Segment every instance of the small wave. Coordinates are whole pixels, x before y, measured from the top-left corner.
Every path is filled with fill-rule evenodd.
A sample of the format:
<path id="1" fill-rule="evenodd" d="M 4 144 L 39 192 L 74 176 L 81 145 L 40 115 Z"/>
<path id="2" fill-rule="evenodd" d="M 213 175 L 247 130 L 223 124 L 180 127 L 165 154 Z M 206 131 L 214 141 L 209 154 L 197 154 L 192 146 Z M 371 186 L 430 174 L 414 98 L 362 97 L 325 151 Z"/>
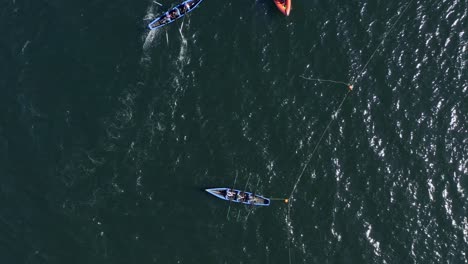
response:
<path id="1" fill-rule="evenodd" d="M 181 46 L 178 58 L 178 62 L 181 64 L 185 63 L 184 62 L 188 64 L 190 60 L 186 55 L 187 55 L 187 48 L 188 44 L 187 40 L 184 36 L 182 32 L 184 26 L 184 22 L 186 21 L 183 21 L 179 29 L 179 31 L 181 38 Z"/>
<path id="2" fill-rule="evenodd" d="M 142 37 L 143 43 L 142 50 L 143 48 L 143 54 L 141 59 L 140 62 L 141 65 L 146 65 L 150 63 L 151 59 L 149 54 L 150 50 L 153 46 L 154 41 L 156 37 L 160 35 L 161 30 L 146 30 Z M 153 20 L 155 16 L 154 11 L 154 2 L 152 1 L 148 8 L 144 17 L 143 20 L 148 22 L 149 21 Z"/>

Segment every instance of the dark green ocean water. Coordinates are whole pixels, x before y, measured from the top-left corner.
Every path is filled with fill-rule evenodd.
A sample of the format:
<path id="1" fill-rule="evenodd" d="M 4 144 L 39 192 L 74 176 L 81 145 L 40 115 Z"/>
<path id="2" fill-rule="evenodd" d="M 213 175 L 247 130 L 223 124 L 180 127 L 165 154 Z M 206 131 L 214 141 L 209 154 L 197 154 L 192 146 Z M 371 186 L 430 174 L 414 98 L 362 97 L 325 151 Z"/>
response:
<path id="1" fill-rule="evenodd" d="M 187 17 L 152 33 L 145 27 L 154 18 L 179 2 L 162 0 L 163 8 L 151 1 L 0 0 L 0 264 L 34 263 L 217 263 L 468 263 L 468 132 L 467 126 L 468 106 L 468 4 L 466 0 L 360 1 L 293 0 L 293 9 L 289 18 L 281 15 L 270 0 L 206 0 Z M 253 208 L 226 203 L 204 192 L 203 188 L 236 186 L 271 197 L 288 197 L 303 169 L 288 216 L 288 206 L 277 200 L 268 208 Z M 300 76 L 349 82 L 355 80 L 354 89 L 344 101 L 340 112 L 334 114 L 347 92 L 346 85 L 306 80 Z M 324 131 L 323 139 L 312 154 Z"/>

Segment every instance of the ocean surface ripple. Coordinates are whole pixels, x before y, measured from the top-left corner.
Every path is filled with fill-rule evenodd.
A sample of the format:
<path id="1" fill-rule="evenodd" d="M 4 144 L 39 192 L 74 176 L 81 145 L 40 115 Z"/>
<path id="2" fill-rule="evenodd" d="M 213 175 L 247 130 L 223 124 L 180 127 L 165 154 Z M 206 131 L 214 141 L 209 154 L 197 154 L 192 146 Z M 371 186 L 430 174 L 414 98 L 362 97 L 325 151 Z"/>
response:
<path id="1" fill-rule="evenodd" d="M 5 2 L 0 9 L 2 39 L 0 96 L 0 197 L 3 204 L 0 214 L 1 263 L 429 263 L 468 263 L 467 137 L 468 61 L 468 2 L 460 0 L 366 1 L 295 1 L 291 15 L 284 18 L 270 1 L 206 1 L 184 18 L 158 30 L 148 32 L 146 24 L 178 1 L 155 1 L 125 2 Z M 252 208 L 224 202 L 209 196 L 202 190 L 209 187 L 236 187 L 276 198 L 287 198 L 303 170 L 289 213 L 287 205 L 275 200 L 269 208 Z M 337 109 L 348 91 L 343 83 L 354 83 L 354 89 Z"/>

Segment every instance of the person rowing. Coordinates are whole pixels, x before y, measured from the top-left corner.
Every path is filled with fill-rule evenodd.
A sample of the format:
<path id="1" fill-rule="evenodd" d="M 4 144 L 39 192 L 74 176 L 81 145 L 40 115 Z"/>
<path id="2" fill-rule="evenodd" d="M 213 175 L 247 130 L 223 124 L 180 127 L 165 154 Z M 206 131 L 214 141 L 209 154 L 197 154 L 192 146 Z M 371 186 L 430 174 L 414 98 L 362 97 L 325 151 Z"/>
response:
<path id="1" fill-rule="evenodd" d="M 191 1 L 189 5 L 190 8 L 192 8 L 197 5 L 200 1 Z"/>
<path id="2" fill-rule="evenodd" d="M 170 18 L 174 20 L 175 19 L 179 17 L 180 15 L 179 10 L 177 9 L 175 9 L 171 11 L 169 15 L 170 15 Z"/>
<path id="3" fill-rule="evenodd" d="M 235 196 L 236 192 L 232 189 L 230 190 L 228 190 L 227 193 L 227 198 L 230 200 L 234 200 L 235 198 Z"/>
<path id="4" fill-rule="evenodd" d="M 189 12 L 190 7 L 188 3 L 184 2 L 186 3 L 183 3 L 182 7 L 179 8 L 180 14 L 185 14 L 188 10 Z"/>
<path id="5" fill-rule="evenodd" d="M 244 192 L 240 192 L 238 196 L 238 201 L 243 202 L 245 198 L 245 194 L 246 195 Z"/>
<path id="6" fill-rule="evenodd" d="M 249 200 L 249 195 L 250 194 L 246 193 L 243 192 L 239 194 L 239 196 L 238 200 L 241 202 L 248 202 Z"/>
<path id="7" fill-rule="evenodd" d="M 166 13 L 164 17 L 159 21 L 156 22 L 160 25 L 161 25 L 166 23 L 170 21 L 171 21 L 171 19 L 169 13 Z"/>

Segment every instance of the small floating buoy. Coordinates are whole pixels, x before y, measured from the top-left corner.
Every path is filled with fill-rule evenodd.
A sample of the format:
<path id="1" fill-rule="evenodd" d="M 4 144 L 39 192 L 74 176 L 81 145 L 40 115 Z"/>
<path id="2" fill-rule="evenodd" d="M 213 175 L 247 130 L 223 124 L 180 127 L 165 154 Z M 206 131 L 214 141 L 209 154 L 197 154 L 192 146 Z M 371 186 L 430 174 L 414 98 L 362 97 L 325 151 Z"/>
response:
<path id="1" fill-rule="evenodd" d="M 284 199 L 284 202 L 287 203 L 289 202 L 289 199 Z"/>
<path id="2" fill-rule="evenodd" d="M 349 83 L 348 88 L 351 92 L 353 90 L 353 86 L 354 85 L 350 84 Z"/>

